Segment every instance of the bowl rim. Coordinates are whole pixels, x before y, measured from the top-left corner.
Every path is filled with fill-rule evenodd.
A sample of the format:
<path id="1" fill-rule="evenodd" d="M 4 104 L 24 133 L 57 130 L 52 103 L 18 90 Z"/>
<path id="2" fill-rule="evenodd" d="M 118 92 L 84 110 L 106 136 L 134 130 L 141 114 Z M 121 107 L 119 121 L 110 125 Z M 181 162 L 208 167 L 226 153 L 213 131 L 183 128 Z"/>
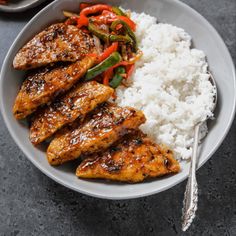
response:
<path id="1" fill-rule="evenodd" d="M 31 157 L 26 147 L 21 144 L 18 138 L 15 137 L 13 128 L 12 128 L 10 123 L 6 114 L 5 107 L 3 103 L 2 99 L 0 99 L 0 111 L 1 109 L 2 116 L 8 130 L 11 136 L 17 145 L 23 152 L 26 157 L 44 174 L 58 183 L 68 188 L 80 193 L 90 196 L 105 199 L 116 200 L 133 199 L 151 195 L 164 191 L 178 184 L 187 178 L 189 176 L 183 176 L 176 181 L 164 186 L 157 189 L 146 190 L 144 193 L 134 195 L 122 196 L 106 196 L 102 194 L 95 193 L 89 192 L 91 191 L 82 190 L 68 183 L 60 178 L 56 176 L 39 164 L 37 163 L 35 159 Z M 40 10 L 23 28 L 17 36 L 11 46 L 7 53 L 4 61 L 2 65 L 0 76 L 0 98 L 3 93 L 3 80 L 2 75 L 5 74 L 8 59 L 11 55 L 16 43 L 17 43 L 19 38 L 21 37 L 28 25 L 35 21 L 42 13 L 50 8 L 55 4 L 57 4 L 61 0 L 55 0 Z M 174 2 L 198 17 L 202 18 L 203 22 L 213 31 L 217 38 L 230 60 L 232 65 L 232 71 L 234 80 L 234 88 L 236 88 L 236 84 L 235 67 L 230 53 L 222 38 L 216 30 L 202 15 L 192 8 L 186 4 L 178 0 L 170 0 L 173 2 Z M 215 143 L 212 149 L 209 153 L 199 164 L 198 169 L 205 164 L 208 159 L 213 155 L 222 143 L 228 133 L 233 122 L 236 110 L 236 94 L 235 92 L 233 102 L 233 108 L 230 114 L 229 121 L 227 125 L 224 129 L 223 135 L 219 141 Z M 169 2 L 169 0 L 163 0 Z"/>

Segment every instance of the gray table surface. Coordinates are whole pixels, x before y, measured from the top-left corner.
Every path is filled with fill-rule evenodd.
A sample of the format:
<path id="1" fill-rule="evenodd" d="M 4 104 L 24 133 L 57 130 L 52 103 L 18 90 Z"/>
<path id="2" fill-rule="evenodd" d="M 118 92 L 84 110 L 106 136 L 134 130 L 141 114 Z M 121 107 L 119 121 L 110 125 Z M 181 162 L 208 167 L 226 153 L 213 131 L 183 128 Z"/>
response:
<path id="1" fill-rule="evenodd" d="M 182 235 L 180 222 L 183 194 L 186 182 L 181 183 L 171 189 L 156 195 L 133 200 L 117 201 L 111 201 L 92 198 L 72 191 L 56 183 L 44 175 L 30 163 L 11 138 L 0 115 L 0 235 L 122 235 L 161 235 L 165 236 Z M 236 235 L 236 134 L 236 122 L 234 122 L 229 134 L 219 149 L 209 161 L 198 171 L 197 176 L 200 188 L 199 195 L 199 207 L 195 221 L 186 235 Z M 236 0 L 183 0 L 202 14 L 220 33 L 229 49 L 234 60 L 236 63 Z M 16 36 L 31 17 L 44 6 L 23 13 L 11 14 L 0 13 L 0 66 L 8 50 Z"/>

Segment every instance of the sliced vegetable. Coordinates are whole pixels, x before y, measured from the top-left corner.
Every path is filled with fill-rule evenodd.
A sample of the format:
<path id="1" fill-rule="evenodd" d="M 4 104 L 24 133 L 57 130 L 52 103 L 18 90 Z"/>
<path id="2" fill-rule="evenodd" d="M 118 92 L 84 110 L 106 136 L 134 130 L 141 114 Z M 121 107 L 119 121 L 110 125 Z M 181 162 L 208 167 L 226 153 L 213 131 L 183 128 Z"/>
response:
<path id="1" fill-rule="evenodd" d="M 123 21 L 128 25 L 129 25 L 130 28 L 134 31 L 136 31 L 136 24 L 129 18 L 125 16 L 118 16 L 119 19 Z"/>
<path id="2" fill-rule="evenodd" d="M 129 18 L 125 16 L 117 15 L 114 13 L 107 10 L 104 10 L 101 15 L 96 16 L 92 16 L 91 19 L 97 23 L 100 24 L 110 24 L 116 20 L 123 20 L 134 32 L 136 29 L 136 24 Z"/>
<path id="3" fill-rule="evenodd" d="M 123 66 L 126 68 L 126 78 L 130 77 L 133 72 L 134 68 L 134 64 L 128 61 L 122 61 L 118 63 L 112 67 L 113 70 L 118 67 Z"/>
<path id="4" fill-rule="evenodd" d="M 66 25 L 75 25 L 77 22 L 79 15 L 75 13 L 67 11 L 63 11 L 63 15 L 66 17 L 68 17 L 65 22 Z"/>
<path id="5" fill-rule="evenodd" d="M 112 67 L 114 69 L 120 66 L 128 66 L 132 64 L 127 61 L 122 61 L 118 63 Z"/>
<path id="6" fill-rule="evenodd" d="M 103 84 L 108 86 L 109 84 L 109 82 L 113 75 L 113 70 L 114 69 L 110 68 L 108 70 L 104 72 L 103 83 Z"/>
<path id="7" fill-rule="evenodd" d="M 103 61 L 104 60 L 110 56 L 113 52 L 117 51 L 118 47 L 118 42 L 113 42 L 111 46 L 105 49 L 104 51 L 99 58 L 99 62 Z"/>
<path id="8" fill-rule="evenodd" d="M 123 79 L 123 77 L 121 75 L 117 74 L 115 74 L 115 75 L 112 80 L 111 80 L 109 84 L 110 86 L 111 87 L 115 89 L 116 88 L 120 85 Z"/>
<path id="9" fill-rule="evenodd" d="M 132 41 L 132 40 L 128 35 L 122 36 L 124 35 L 114 35 L 106 33 L 102 30 L 100 29 L 94 24 L 90 22 L 88 26 L 88 30 L 99 38 L 105 42 L 110 42 L 108 41 L 114 42 L 119 41 L 127 43 L 131 43 Z"/>
<path id="10" fill-rule="evenodd" d="M 86 16 L 82 15 L 81 14 L 77 21 L 77 27 L 80 28 L 84 26 L 87 26 L 88 24 L 88 18 Z"/>
<path id="11" fill-rule="evenodd" d="M 103 11 L 103 10 L 107 10 L 112 11 L 112 7 L 108 5 L 102 4 L 96 4 L 98 5 L 94 5 L 84 8 L 80 13 L 80 18 L 78 20 L 78 27 L 81 28 L 83 26 L 88 26 L 89 22 L 89 20 L 87 16 L 92 14 L 96 14 Z"/>
<path id="12" fill-rule="evenodd" d="M 112 35 L 112 33 L 109 37 L 109 40 L 112 42 L 118 41 L 128 43 L 132 43 L 132 39 L 127 35 L 123 36 L 124 35 Z"/>
<path id="13" fill-rule="evenodd" d="M 122 44 L 121 47 L 121 54 L 124 60 L 128 60 L 127 48 L 125 44 Z"/>
<path id="14" fill-rule="evenodd" d="M 134 63 L 143 55 L 138 51 L 137 42 L 134 32 L 136 29 L 136 25 L 130 18 L 130 14 L 124 12 L 118 7 L 114 7 L 104 4 L 83 3 L 80 4 L 81 11 L 79 15 L 71 12 L 65 11 L 62 13 L 68 18 L 65 23 L 68 24 L 77 24 L 77 27 L 93 35 L 94 41 L 98 55 L 91 55 L 96 57 L 98 65 L 88 70 L 85 76 L 85 80 L 91 80 L 100 77 L 104 84 L 109 85 L 109 80 L 111 86 L 115 88 L 121 83 L 122 79 L 130 77 L 134 69 Z M 121 52 L 122 56 L 118 53 L 119 50 Z M 113 76 L 114 69 L 116 74 Z"/>
<path id="15" fill-rule="evenodd" d="M 122 16 L 128 16 L 118 7 L 114 7 L 116 6 L 112 7 L 112 11 L 117 15 Z"/>
<path id="16" fill-rule="evenodd" d="M 98 58 L 98 55 L 95 53 L 88 53 L 90 54 L 86 54 L 86 56 Z"/>
<path id="17" fill-rule="evenodd" d="M 90 17 L 90 20 L 92 20 L 92 22 L 96 22 L 98 24 L 110 24 L 115 20 L 117 19 L 117 15 L 112 12 L 105 10 L 103 10 L 102 14 L 97 16 L 94 16 Z"/>
<path id="18" fill-rule="evenodd" d="M 126 70 L 127 76 L 126 77 L 127 79 L 131 77 L 134 71 L 135 65 L 133 64 L 126 66 Z"/>
<path id="19" fill-rule="evenodd" d="M 87 81 L 90 80 L 94 78 L 98 75 L 102 73 L 108 69 L 114 66 L 122 60 L 122 59 L 121 55 L 117 52 L 113 52 L 109 57 L 99 64 L 92 68 L 88 70 L 85 76 L 85 80 Z"/>
<path id="20" fill-rule="evenodd" d="M 117 20 L 112 23 L 110 29 L 111 27 L 112 31 L 116 32 L 116 29 L 118 25 L 122 25 L 127 33 L 129 34 L 132 39 L 136 40 L 135 34 L 133 32 L 128 24 L 124 21 L 119 19 L 120 20 Z"/>
<path id="21" fill-rule="evenodd" d="M 75 13 L 67 11 L 63 11 L 63 15 L 66 17 L 79 17 L 79 15 Z"/>
<path id="22" fill-rule="evenodd" d="M 132 45 L 134 49 L 135 53 L 137 50 L 137 42 L 135 34 L 133 32 L 129 26 L 125 21 L 121 20 L 117 20 L 112 23 L 110 28 L 115 32 L 116 32 L 116 29 L 118 25 L 122 25 L 125 31 L 131 38 L 133 42 Z"/>
<path id="23" fill-rule="evenodd" d="M 107 33 L 106 33 L 98 28 L 95 24 L 91 23 L 89 23 L 88 28 L 88 30 L 100 39 L 106 42 L 109 42 L 109 36 L 111 36 Z"/>
<path id="24" fill-rule="evenodd" d="M 77 23 L 77 19 L 79 19 L 75 16 L 74 16 L 67 18 L 67 20 L 65 22 L 66 25 L 76 25 Z"/>
<path id="25" fill-rule="evenodd" d="M 123 79 L 123 76 L 121 75 L 125 74 L 125 68 L 122 66 L 121 66 L 117 68 L 115 72 L 115 74 L 113 78 L 110 82 L 109 85 L 113 88 L 117 88 L 121 83 Z"/>
<path id="26" fill-rule="evenodd" d="M 103 11 L 104 10 L 112 11 L 112 7 L 108 5 L 104 4 L 97 4 L 95 5 L 94 5 L 84 8 L 81 12 L 82 15 L 86 15 L 87 16 L 92 14 L 96 14 Z"/>
<path id="27" fill-rule="evenodd" d="M 138 50 L 137 54 L 132 58 L 129 60 L 129 63 L 132 64 L 136 63 L 136 61 L 137 61 L 143 56 L 143 52 L 140 50 Z"/>

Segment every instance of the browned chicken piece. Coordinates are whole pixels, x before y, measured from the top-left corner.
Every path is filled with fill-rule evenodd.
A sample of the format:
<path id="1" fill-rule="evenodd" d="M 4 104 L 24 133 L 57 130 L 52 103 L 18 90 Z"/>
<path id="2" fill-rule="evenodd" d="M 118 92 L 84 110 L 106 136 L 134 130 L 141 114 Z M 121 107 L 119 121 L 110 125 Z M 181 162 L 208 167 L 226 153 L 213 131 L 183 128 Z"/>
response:
<path id="1" fill-rule="evenodd" d="M 83 123 L 76 122 L 70 127 L 61 130 L 55 139 L 53 139 L 49 146 L 47 150 L 47 156 L 48 160 L 51 165 L 58 165 L 68 161 L 76 159 L 82 154 L 89 154 L 103 150 L 109 147 L 121 137 L 133 129 L 137 129 L 141 124 L 145 122 L 145 117 L 142 112 L 129 107 L 125 107 L 123 108 L 111 103 L 105 103 L 96 108 L 93 112 L 88 115 Z"/>
<path id="2" fill-rule="evenodd" d="M 16 98 L 15 103 L 13 109 L 14 116 L 18 119 L 22 119 L 32 113 L 40 106 L 49 102 L 56 96 L 65 91 L 70 89 L 87 71 L 91 67 L 94 65 L 96 58 L 91 56 L 87 56 L 81 60 L 66 66 L 57 67 L 51 70 L 50 69 L 46 69 L 30 76 L 24 81 L 20 90 Z"/>
<path id="3" fill-rule="evenodd" d="M 125 136 L 118 144 L 109 148 L 106 152 L 99 154 L 95 154 L 84 160 L 79 166 L 76 171 L 76 175 L 81 178 L 106 179 L 117 181 L 136 183 L 134 182 L 140 182 L 147 178 L 162 176 L 167 174 L 176 173 L 180 171 L 179 163 L 174 159 L 172 151 L 166 147 L 157 145 L 140 131 L 135 131 L 137 132 Z"/>
<path id="4" fill-rule="evenodd" d="M 94 53 L 95 51 L 94 41 L 90 35 L 77 28 L 76 26 L 71 25 L 67 25 L 63 23 L 58 23 L 50 26 L 38 34 L 24 46 L 19 51 L 14 58 L 13 65 L 15 69 L 26 70 L 43 66 L 53 63 L 58 62 L 74 62 L 80 59 L 89 53 Z"/>
<path id="5" fill-rule="evenodd" d="M 107 101 L 114 92 L 113 88 L 100 84 L 95 81 L 79 84 L 68 93 L 62 97 L 61 97 L 56 100 L 51 104 L 42 109 L 34 115 L 31 125 L 30 130 L 30 140 L 34 145 L 38 144 L 54 134 L 58 130 L 63 126 L 74 121 L 77 117 L 81 122 L 84 119 L 85 115 L 94 109 L 97 105 Z"/>

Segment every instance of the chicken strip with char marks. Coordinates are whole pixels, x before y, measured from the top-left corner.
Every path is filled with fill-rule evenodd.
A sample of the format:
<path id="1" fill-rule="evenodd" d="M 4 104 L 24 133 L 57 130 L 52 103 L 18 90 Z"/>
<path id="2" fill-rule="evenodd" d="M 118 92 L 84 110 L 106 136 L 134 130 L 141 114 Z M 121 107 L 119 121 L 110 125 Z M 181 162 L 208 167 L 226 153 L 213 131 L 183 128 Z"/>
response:
<path id="1" fill-rule="evenodd" d="M 141 182 L 147 178 L 162 176 L 167 174 L 176 173 L 180 171 L 179 163 L 174 159 L 172 151 L 164 146 L 160 146 L 156 144 L 140 131 L 135 131 L 137 132 L 125 136 L 118 144 L 109 148 L 106 152 L 93 155 L 83 161 L 76 170 L 76 175 L 81 178 L 104 179 L 126 182 Z"/>
<path id="2" fill-rule="evenodd" d="M 117 105 L 110 103 L 106 103 L 101 105 L 88 115 L 83 123 L 76 122 L 70 127 L 65 128 L 60 131 L 56 138 L 52 140 L 47 150 L 47 156 L 48 160 L 51 165 L 58 165 L 68 161 L 76 159 L 82 154 L 87 154 L 96 152 L 104 150 L 110 146 L 120 138 L 124 135 L 129 132 L 133 129 L 137 129 L 141 124 L 145 122 L 145 117 L 142 112 L 129 107 L 118 107 Z"/>
<path id="3" fill-rule="evenodd" d="M 50 26 L 38 34 L 24 46 L 19 51 L 14 58 L 13 65 L 15 69 L 26 70 L 43 66 L 53 63 L 58 62 L 74 62 L 82 58 L 86 55 L 91 53 L 95 53 L 95 49 L 94 42 L 91 36 L 79 29 L 75 26 L 71 25 L 67 25 L 63 23 L 58 23 Z"/>
<path id="4" fill-rule="evenodd" d="M 107 101 L 114 92 L 113 88 L 100 84 L 94 80 L 90 82 L 84 83 L 76 85 L 71 91 L 56 100 L 51 104 L 42 109 L 38 112 L 36 112 L 32 120 L 30 131 L 30 140 L 34 145 L 38 144 L 46 139 L 52 135 L 63 126 L 74 121 L 77 117 L 81 122 L 84 119 L 85 115 L 94 109 L 97 105 Z"/>
<path id="5" fill-rule="evenodd" d="M 97 58 L 92 56 L 87 56 L 81 60 L 66 66 L 62 66 L 52 69 L 46 69 L 30 76 L 24 81 L 20 90 L 16 98 L 14 106 L 13 111 L 15 118 L 20 119 L 24 118 L 35 111 L 38 107 L 47 103 L 53 99 L 59 94 L 70 89 L 87 71 L 91 67 L 93 66 Z"/>

